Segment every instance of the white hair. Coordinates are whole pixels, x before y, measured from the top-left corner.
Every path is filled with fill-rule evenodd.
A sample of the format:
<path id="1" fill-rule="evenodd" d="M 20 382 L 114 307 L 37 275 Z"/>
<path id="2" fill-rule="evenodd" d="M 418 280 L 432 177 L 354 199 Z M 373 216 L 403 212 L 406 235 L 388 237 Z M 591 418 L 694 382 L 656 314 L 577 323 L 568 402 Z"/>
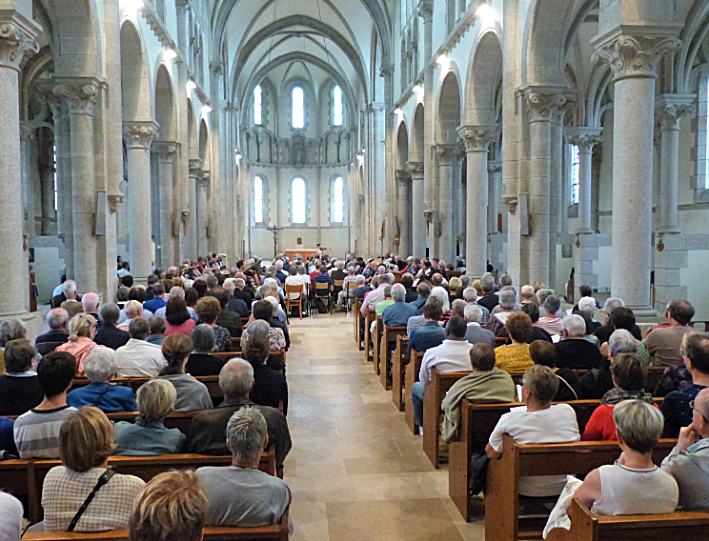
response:
<path id="1" fill-rule="evenodd" d="M 232 398 L 247 397 L 251 389 L 254 379 L 254 373 L 252 365 L 246 361 L 240 358 L 235 358 L 228 361 L 222 368 L 219 375 L 219 385 L 223 392 L 226 398 Z"/>
<path id="2" fill-rule="evenodd" d="M 582 312 L 587 313 L 590 317 L 594 314 L 596 307 L 596 300 L 592 297 L 582 297 L 578 303 L 578 309 Z"/>
<path id="3" fill-rule="evenodd" d="M 180 298 L 184 299 L 185 295 L 185 291 L 182 287 L 176 286 L 175 286 L 170 289 L 169 296 L 171 298 Z"/>
<path id="4" fill-rule="evenodd" d="M 445 314 L 450 311 L 450 302 L 448 292 L 441 286 L 436 286 L 432 288 L 430 295 L 439 299 L 443 304 L 442 310 Z"/>
<path id="5" fill-rule="evenodd" d="M 113 375 L 117 372 L 116 352 L 112 349 L 103 347 L 96 347 L 91 350 L 84 360 L 84 371 L 87 378 L 95 382 L 105 382 L 110 380 Z"/>
<path id="6" fill-rule="evenodd" d="M 638 342 L 628 330 L 624 329 L 618 329 L 612 333 L 608 340 L 608 345 L 613 358 L 622 353 L 637 353 Z"/>
<path id="7" fill-rule="evenodd" d="M 392 286 L 391 291 L 391 296 L 394 301 L 404 301 L 406 296 L 406 290 L 404 286 L 399 283 Z"/>
<path id="8" fill-rule="evenodd" d="M 274 292 L 278 290 L 278 282 L 275 278 L 271 277 L 264 279 L 263 285 L 270 286 L 274 288 Z"/>
<path id="9" fill-rule="evenodd" d="M 265 300 L 269 301 L 273 306 L 274 310 L 274 315 L 275 313 L 279 306 L 279 300 L 272 296 L 267 296 L 269 297 L 265 297 L 264 301 Z"/>
<path id="10" fill-rule="evenodd" d="M 483 313 L 481 307 L 475 304 L 471 304 L 466 305 L 464 312 L 465 317 L 468 322 L 473 322 L 480 323 Z"/>
<path id="11" fill-rule="evenodd" d="M 564 329 L 568 332 L 570 336 L 575 337 L 583 337 L 586 333 L 586 326 L 585 321 L 580 315 L 575 314 L 567 316 L 563 320 L 563 325 Z"/>
<path id="12" fill-rule="evenodd" d="M 606 300 L 604 304 L 603 310 L 606 314 L 610 315 L 613 310 L 618 307 L 624 307 L 624 301 L 619 298 L 613 298 L 611 297 Z"/>
<path id="13" fill-rule="evenodd" d="M 92 292 L 88 292 L 82 296 L 82 304 L 84 312 L 89 313 L 96 312 L 98 308 L 100 300 L 98 295 Z"/>
<path id="14" fill-rule="evenodd" d="M 516 296 L 515 291 L 511 290 L 502 290 L 499 294 L 499 304 L 503 310 L 510 310 L 514 309 L 516 301 Z"/>
<path id="15" fill-rule="evenodd" d="M 463 298 L 468 302 L 472 302 L 476 301 L 478 296 L 476 291 L 475 288 L 469 287 L 463 290 Z"/>
<path id="16" fill-rule="evenodd" d="M 235 285 L 235 281 L 233 278 L 229 278 L 224 281 L 223 287 L 231 296 L 235 290 L 236 286 Z"/>
<path id="17" fill-rule="evenodd" d="M 47 315 L 47 322 L 51 330 L 59 329 L 66 326 L 66 324 L 70 318 L 69 313 L 64 309 L 60 308 L 56 308 L 49 311 Z"/>
<path id="18" fill-rule="evenodd" d="M 72 280 L 66 280 L 62 286 L 62 290 L 64 294 L 67 298 L 74 295 L 77 291 L 76 282 Z"/>
<path id="19" fill-rule="evenodd" d="M 235 460 L 241 464 L 251 464 L 259 459 L 264 449 L 268 435 L 267 424 L 263 415 L 257 407 L 244 406 L 234 413 L 227 424 L 227 437 L 230 449 Z"/>

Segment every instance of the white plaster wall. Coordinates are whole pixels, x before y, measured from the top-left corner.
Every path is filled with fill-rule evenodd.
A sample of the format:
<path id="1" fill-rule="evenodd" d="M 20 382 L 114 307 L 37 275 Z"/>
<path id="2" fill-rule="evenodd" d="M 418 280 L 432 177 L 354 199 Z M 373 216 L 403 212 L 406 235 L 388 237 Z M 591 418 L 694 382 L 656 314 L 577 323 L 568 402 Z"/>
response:
<path id="1" fill-rule="evenodd" d="M 687 298 L 695 308 L 695 320 L 705 320 L 709 319 L 709 288 L 706 287 L 706 281 L 703 274 L 709 266 L 709 251 L 689 251 L 688 256 L 688 267 L 680 270 L 681 284 L 687 286 Z"/>

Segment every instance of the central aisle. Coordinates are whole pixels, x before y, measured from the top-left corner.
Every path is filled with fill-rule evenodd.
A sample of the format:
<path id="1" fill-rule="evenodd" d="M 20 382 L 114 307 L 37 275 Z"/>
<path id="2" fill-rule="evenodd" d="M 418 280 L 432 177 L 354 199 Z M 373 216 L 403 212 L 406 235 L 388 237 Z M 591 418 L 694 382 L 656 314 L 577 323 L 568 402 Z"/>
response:
<path id="1" fill-rule="evenodd" d="M 485 539 L 483 524 L 466 524 L 448 496 L 448 473 L 445 466 L 439 471 L 434 470 L 423 451 L 421 438 L 410 433 L 404 419 L 404 414 L 397 411 L 391 400 L 391 392 L 385 392 L 372 368 L 354 343 L 352 318 L 342 314 L 315 316 L 301 320 L 291 319 L 290 330 L 292 345 L 288 355 L 287 375 L 290 393 L 288 419 L 294 446 L 285 463 L 285 479 L 293 491 L 294 502 L 291 508 L 295 541 L 418 541 L 476 541 Z"/>

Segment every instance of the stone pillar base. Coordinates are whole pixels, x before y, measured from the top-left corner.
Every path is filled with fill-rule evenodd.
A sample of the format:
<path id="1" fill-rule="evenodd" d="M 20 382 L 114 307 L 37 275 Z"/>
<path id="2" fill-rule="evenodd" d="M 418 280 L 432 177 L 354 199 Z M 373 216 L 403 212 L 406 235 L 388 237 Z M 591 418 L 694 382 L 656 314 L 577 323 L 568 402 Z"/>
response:
<path id="1" fill-rule="evenodd" d="M 0 322 L 15 319 L 21 321 L 27 330 L 27 339 L 34 343 L 36 337 L 48 330 L 48 326 L 46 323 L 46 313 L 50 310 L 49 306 L 43 306 L 36 312 L 27 312 L 23 311 L 19 313 L 0 315 Z"/>

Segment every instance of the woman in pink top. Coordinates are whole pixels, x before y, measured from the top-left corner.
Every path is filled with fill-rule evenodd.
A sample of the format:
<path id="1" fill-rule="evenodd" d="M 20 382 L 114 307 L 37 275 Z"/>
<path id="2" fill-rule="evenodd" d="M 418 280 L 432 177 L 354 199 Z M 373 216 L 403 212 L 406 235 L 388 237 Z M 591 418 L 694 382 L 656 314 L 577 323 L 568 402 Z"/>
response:
<path id="1" fill-rule="evenodd" d="M 57 347 L 56 351 L 68 352 L 76 358 L 77 364 L 77 376 L 83 377 L 84 373 L 83 362 L 85 358 L 94 347 L 101 347 L 93 341 L 95 335 L 97 323 L 94 317 L 84 313 L 76 314 L 68 323 L 69 341 L 61 346 Z"/>
<path id="2" fill-rule="evenodd" d="M 189 336 L 192 330 L 195 328 L 196 324 L 191 318 L 185 302 L 181 297 L 171 297 L 168 301 L 166 308 L 166 314 L 167 327 L 164 336 L 166 338 L 172 334 L 182 334 Z"/>

